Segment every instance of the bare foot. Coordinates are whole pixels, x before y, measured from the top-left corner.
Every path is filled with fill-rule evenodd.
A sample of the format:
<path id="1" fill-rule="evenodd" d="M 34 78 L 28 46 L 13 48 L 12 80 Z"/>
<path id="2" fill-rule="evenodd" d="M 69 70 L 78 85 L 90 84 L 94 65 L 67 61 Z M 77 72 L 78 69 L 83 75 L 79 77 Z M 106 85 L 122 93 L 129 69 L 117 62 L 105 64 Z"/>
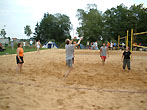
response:
<path id="1" fill-rule="evenodd" d="M 125 69 L 121 70 L 124 72 L 125 72 Z"/>

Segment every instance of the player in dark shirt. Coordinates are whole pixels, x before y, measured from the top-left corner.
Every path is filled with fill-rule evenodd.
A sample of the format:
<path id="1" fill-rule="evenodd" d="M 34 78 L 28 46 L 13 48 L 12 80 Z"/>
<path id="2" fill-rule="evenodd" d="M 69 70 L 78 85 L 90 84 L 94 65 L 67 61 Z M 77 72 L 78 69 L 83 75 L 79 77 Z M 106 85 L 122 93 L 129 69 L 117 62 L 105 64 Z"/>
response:
<path id="1" fill-rule="evenodd" d="M 123 63 L 123 70 L 125 70 L 126 64 L 128 69 L 129 71 L 131 69 L 130 64 L 130 58 L 132 58 L 131 55 L 133 53 L 130 52 L 128 47 L 126 47 L 126 49 L 123 53 L 122 57 Z"/>

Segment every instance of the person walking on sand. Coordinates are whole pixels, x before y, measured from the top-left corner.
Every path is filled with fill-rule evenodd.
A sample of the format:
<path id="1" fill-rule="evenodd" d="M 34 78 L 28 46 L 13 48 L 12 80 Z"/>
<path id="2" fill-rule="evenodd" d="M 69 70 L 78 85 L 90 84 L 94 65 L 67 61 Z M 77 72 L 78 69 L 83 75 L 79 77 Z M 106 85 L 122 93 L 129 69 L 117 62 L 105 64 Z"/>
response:
<path id="1" fill-rule="evenodd" d="M 110 42 L 107 42 L 107 46 L 109 50 L 110 48 Z"/>
<path id="2" fill-rule="evenodd" d="M 32 48 L 33 42 L 33 40 L 30 40 L 30 48 Z"/>
<path id="3" fill-rule="evenodd" d="M 65 42 L 66 43 L 65 47 L 66 51 L 66 64 L 68 67 L 68 68 L 64 76 L 64 80 L 65 80 L 69 73 L 72 71 L 73 67 L 72 67 L 74 55 L 74 48 L 79 45 L 82 39 L 81 37 L 77 44 L 72 44 L 72 40 L 66 39 Z"/>
<path id="4" fill-rule="evenodd" d="M 23 47 L 25 48 L 26 44 L 25 40 L 23 43 Z"/>
<path id="5" fill-rule="evenodd" d="M 94 50 L 98 50 L 98 44 L 96 40 L 94 43 Z"/>
<path id="6" fill-rule="evenodd" d="M 37 43 L 36 41 L 37 54 L 38 52 L 40 55 L 40 50 L 41 44 L 39 39 Z"/>
<path id="7" fill-rule="evenodd" d="M 130 57 L 132 60 L 132 55 L 130 54 L 133 54 L 129 51 L 129 47 L 126 47 L 126 49 L 123 53 L 122 56 L 123 66 L 123 70 L 125 70 L 126 64 L 129 71 L 130 69 L 131 71 L 130 62 Z"/>
<path id="8" fill-rule="evenodd" d="M 100 49 L 100 56 L 102 60 L 102 64 L 104 65 L 106 59 L 107 53 L 109 58 L 109 56 L 108 47 L 104 45 L 106 44 L 104 42 L 103 45 Z"/>
<path id="9" fill-rule="evenodd" d="M 17 72 L 21 73 L 23 64 L 24 63 L 23 56 L 24 56 L 23 51 L 24 53 L 21 43 L 18 43 L 17 54 L 16 58 L 17 64 L 18 65 L 16 69 Z"/>
<path id="10" fill-rule="evenodd" d="M 111 41 L 110 45 L 110 49 L 113 50 L 113 42 Z"/>

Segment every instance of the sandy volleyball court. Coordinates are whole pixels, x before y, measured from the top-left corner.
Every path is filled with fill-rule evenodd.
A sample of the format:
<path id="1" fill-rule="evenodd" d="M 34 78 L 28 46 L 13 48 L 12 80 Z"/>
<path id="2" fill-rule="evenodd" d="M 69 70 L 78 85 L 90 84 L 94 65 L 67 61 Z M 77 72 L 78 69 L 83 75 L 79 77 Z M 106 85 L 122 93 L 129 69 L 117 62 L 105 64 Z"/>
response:
<path id="1" fill-rule="evenodd" d="M 121 54 L 123 53 L 120 51 L 110 51 L 110 57 L 108 58 L 105 66 L 102 66 L 98 51 L 88 50 L 75 50 L 75 61 L 74 70 L 70 74 L 66 81 L 62 80 L 64 74 L 66 70 L 65 61 L 65 49 L 60 49 L 58 50 L 42 50 L 40 55 L 33 52 L 25 53 L 24 59 L 25 63 L 23 69 L 23 74 L 16 74 L 15 70 L 16 66 L 15 55 L 8 55 L 0 56 L 0 110 L 147 110 L 147 52 L 133 52 L 133 60 L 131 64 L 132 70 L 129 72 L 123 72 L 122 69 Z"/>

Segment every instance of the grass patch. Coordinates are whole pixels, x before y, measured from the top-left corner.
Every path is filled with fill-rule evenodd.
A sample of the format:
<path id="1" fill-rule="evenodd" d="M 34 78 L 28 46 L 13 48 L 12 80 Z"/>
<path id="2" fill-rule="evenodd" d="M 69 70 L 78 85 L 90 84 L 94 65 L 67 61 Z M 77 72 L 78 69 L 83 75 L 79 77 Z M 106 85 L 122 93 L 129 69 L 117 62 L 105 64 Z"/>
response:
<path id="1" fill-rule="evenodd" d="M 2 52 L 0 52 L 0 55 L 5 55 L 12 54 L 16 54 L 16 52 L 17 48 L 11 49 L 11 47 L 7 47 L 5 48 L 6 50 Z M 29 47 L 24 47 L 26 48 L 23 48 L 25 54 L 25 52 L 29 52 L 36 51 L 36 48 L 35 47 L 31 48 Z M 39 50 L 45 50 L 47 48 L 42 48 Z"/>

